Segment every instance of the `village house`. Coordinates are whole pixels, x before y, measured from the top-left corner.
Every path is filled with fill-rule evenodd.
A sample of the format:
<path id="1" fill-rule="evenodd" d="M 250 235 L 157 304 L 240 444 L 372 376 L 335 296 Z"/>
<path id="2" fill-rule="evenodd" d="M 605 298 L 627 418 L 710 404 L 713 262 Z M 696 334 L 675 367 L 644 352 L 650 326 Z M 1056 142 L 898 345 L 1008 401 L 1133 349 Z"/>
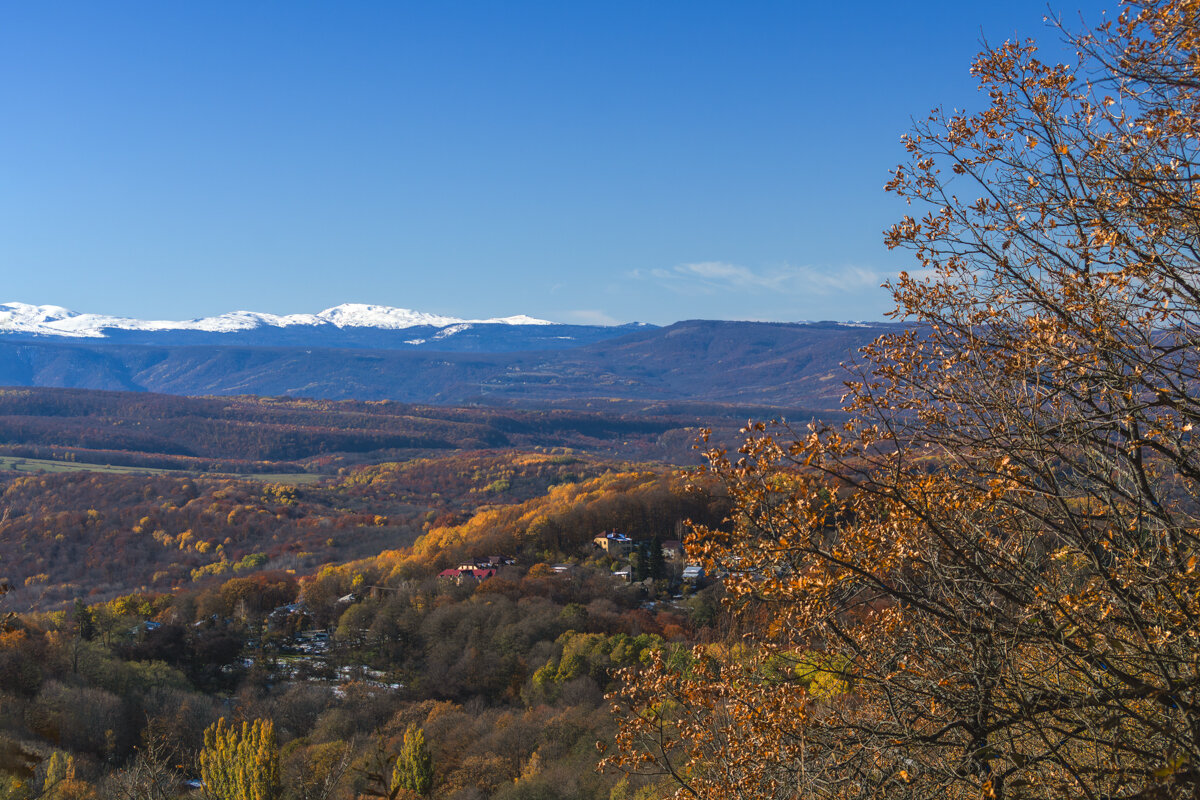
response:
<path id="1" fill-rule="evenodd" d="M 594 538 L 594 546 L 605 551 L 606 554 L 612 557 L 616 557 L 625 556 L 631 553 L 634 547 L 634 542 L 628 537 L 623 534 L 615 532 L 608 532 Z"/>
<path id="2" fill-rule="evenodd" d="M 444 570 L 438 574 L 438 579 L 453 580 L 460 584 L 473 581 L 479 582 L 495 576 L 497 569 L 493 567 L 477 567 L 473 565 L 460 566 Z"/>

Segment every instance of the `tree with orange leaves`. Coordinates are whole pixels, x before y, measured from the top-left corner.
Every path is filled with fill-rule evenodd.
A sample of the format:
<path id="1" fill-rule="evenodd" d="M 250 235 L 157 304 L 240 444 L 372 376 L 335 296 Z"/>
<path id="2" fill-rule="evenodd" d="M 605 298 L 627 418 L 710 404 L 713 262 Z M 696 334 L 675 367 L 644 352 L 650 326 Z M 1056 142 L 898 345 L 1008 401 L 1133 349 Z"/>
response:
<path id="1" fill-rule="evenodd" d="M 697 528 L 688 541 L 725 580 L 732 613 L 759 620 L 741 641 L 696 648 L 691 657 L 633 673 L 614 699 L 626 713 L 611 766 L 648 776 L 682 796 L 713 798 L 1177 798 L 1200 796 L 1200 459 L 1193 427 L 1200 424 L 1200 4 L 1192 0 L 1130 0 L 1118 18 L 1079 35 L 1062 30 L 1078 55 L 1073 66 L 1042 63 L 1031 41 L 986 48 L 972 68 L 989 100 L 979 113 L 932 113 L 904 139 L 911 159 L 896 170 L 888 188 L 921 209 L 886 232 L 887 245 L 911 250 L 921 268 L 892 284 L 897 316 L 914 322 L 909 333 L 885 336 L 864 350 L 845 403 L 855 418 L 839 429 L 751 426 L 737 458 L 712 449 L 709 468 L 727 484 L 735 509 L 725 530 Z"/>

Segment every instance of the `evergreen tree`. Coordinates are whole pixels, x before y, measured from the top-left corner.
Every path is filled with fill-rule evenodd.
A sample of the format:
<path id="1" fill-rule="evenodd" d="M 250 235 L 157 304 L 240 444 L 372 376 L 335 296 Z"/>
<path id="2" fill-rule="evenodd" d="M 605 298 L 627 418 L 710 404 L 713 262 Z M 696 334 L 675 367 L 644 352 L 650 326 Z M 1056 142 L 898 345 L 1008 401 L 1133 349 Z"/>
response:
<path id="1" fill-rule="evenodd" d="M 631 577 L 634 582 L 640 582 L 649 577 L 648 560 L 641 544 L 630 553 L 630 563 Z"/>
<path id="2" fill-rule="evenodd" d="M 89 642 L 94 636 L 96 631 L 93 613 L 82 599 L 78 598 L 74 601 L 73 616 L 79 638 Z"/>
<path id="3" fill-rule="evenodd" d="M 665 576 L 665 562 L 661 540 L 656 537 L 647 544 L 646 563 L 648 577 L 658 580 Z"/>

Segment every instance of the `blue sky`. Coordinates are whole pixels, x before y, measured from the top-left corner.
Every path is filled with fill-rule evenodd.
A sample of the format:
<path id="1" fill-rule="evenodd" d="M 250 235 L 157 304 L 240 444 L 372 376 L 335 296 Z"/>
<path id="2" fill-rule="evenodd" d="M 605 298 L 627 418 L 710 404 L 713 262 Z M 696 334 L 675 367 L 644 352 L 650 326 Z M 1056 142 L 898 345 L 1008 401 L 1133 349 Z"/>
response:
<path id="1" fill-rule="evenodd" d="M 667 323 L 679 319 L 879 319 L 891 305 L 878 283 L 908 265 L 906 255 L 886 252 L 879 233 L 905 210 L 882 191 L 910 120 L 937 105 L 974 108 L 982 101 L 967 70 L 981 40 L 1033 35 L 1053 47 L 1043 2 L 672 2 L 299 2 L 47 2 L 0 4 L 0 298 L 139 317 L 188 318 L 235 310 L 313 312 L 343 302 L 373 302 L 471 318 L 522 313 L 563 321 Z M 1094 23 L 1105 4 L 1076 0 L 1056 11 Z"/>

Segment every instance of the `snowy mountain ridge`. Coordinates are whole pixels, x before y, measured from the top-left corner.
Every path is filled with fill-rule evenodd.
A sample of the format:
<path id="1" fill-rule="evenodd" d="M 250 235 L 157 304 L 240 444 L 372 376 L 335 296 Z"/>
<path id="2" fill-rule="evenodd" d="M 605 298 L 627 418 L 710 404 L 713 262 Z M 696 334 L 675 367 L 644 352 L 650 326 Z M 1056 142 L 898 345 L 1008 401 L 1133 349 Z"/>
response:
<path id="1" fill-rule="evenodd" d="M 95 339 L 106 338 L 109 331 L 196 331 L 212 333 L 233 333 L 268 328 L 367 328 L 383 330 L 399 330 L 416 327 L 443 328 L 438 337 L 454 335 L 474 324 L 525 326 L 556 324 L 524 315 L 485 319 L 470 320 L 380 305 L 358 304 L 341 304 L 315 314 L 297 314 L 279 315 L 249 311 L 236 311 L 216 316 L 182 321 L 146 320 L 89 313 L 80 313 L 58 306 L 13 302 L 0 304 L 0 333 L 17 333 L 27 335 Z"/>

